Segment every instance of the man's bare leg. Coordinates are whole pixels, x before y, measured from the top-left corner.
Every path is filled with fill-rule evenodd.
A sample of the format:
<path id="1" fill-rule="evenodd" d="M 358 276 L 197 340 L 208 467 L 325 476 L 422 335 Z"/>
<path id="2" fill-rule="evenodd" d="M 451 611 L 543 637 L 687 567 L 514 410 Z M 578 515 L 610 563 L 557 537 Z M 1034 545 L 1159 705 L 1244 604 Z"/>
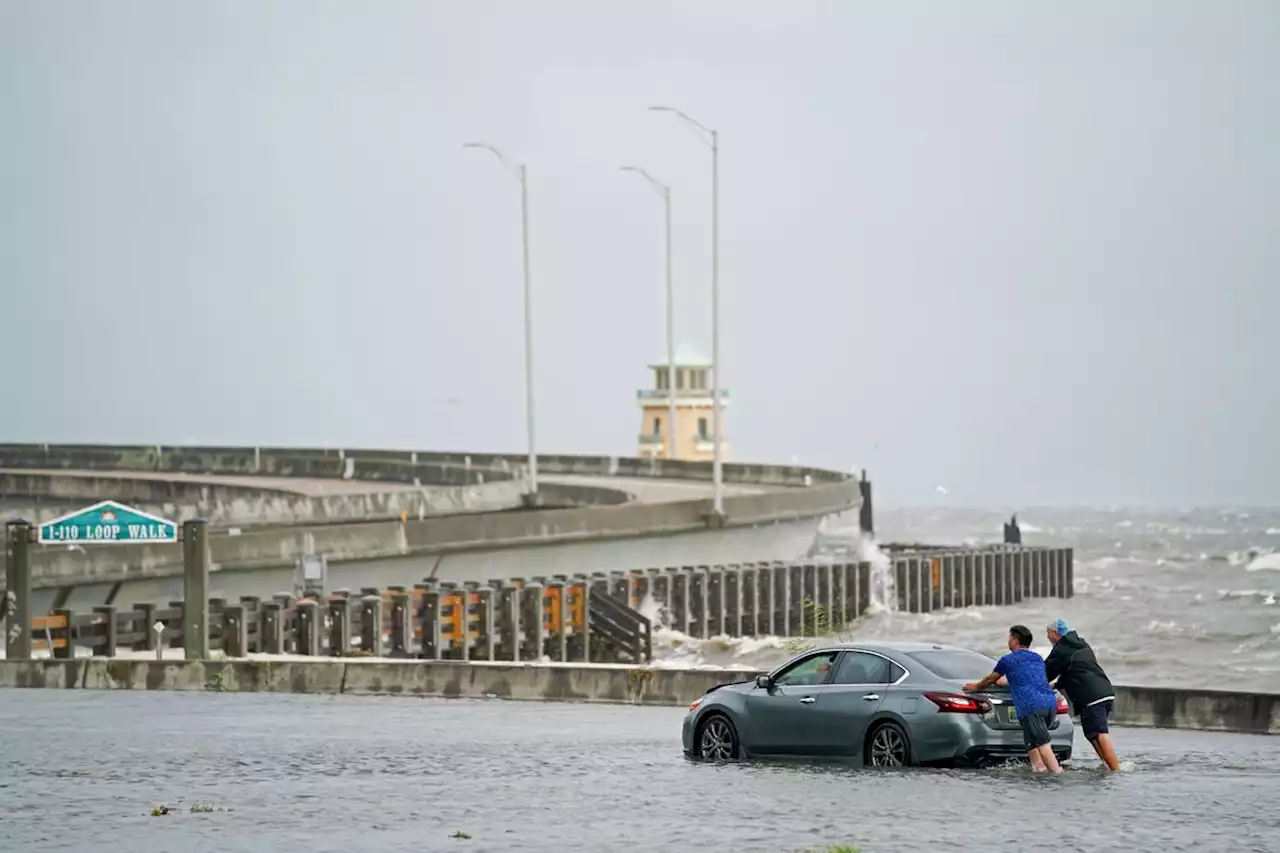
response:
<path id="1" fill-rule="evenodd" d="M 1033 748 L 1027 751 L 1028 759 L 1030 763 L 1032 771 L 1038 773 L 1045 771 L 1045 765 L 1043 760 L 1040 756 L 1038 748 Z"/>
<path id="2" fill-rule="evenodd" d="M 1119 770 L 1119 761 L 1108 733 L 1102 733 L 1097 735 L 1091 740 L 1091 744 L 1099 757 L 1111 771 L 1115 771 Z"/>
<path id="3" fill-rule="evenodd" d="M 1036 748 L 1043 763 L 1044 768 L 1051 774 L 1061 773 L 1062 769 L 1058 762 L 1050 744 L 1045 744 Z"/>

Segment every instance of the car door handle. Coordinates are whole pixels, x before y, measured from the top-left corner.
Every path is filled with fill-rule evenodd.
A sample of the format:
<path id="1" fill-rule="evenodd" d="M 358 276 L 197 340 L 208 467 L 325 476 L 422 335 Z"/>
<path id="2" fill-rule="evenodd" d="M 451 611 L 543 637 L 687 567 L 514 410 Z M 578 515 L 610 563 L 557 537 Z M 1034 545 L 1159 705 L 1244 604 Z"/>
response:
<path id="1" fill-rule="evenodd" d="M 869 694 L 862 697 L 864 701 L 878 701 L 881 697 L 877 694 Z"/>
<path id="2" fill-rule="evenodd" d="M 815 697 L 805 697 L 798 700 L 803 704 L 812 704 L 816 701 Z"/>

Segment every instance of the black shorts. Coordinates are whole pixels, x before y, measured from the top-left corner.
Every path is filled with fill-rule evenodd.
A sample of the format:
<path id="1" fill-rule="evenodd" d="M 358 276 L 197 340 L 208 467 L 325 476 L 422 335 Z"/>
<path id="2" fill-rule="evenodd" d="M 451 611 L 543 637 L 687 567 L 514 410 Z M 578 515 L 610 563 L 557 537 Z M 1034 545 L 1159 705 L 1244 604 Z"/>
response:
<path id="1" fill-rule="evenodd" d="M 1108 719 L 1113 707 L 1113 700 L 1107 700 L 1080 709 L 1079 715 L 1082 730 L 1086 738 L 1091 741 L 1099 735 L 1109 733 Z"/>
<path id="2" fill-rule="evenodd" d="M 1020 719 L 1025 744 L 1028 750 L 1050 743 L 1049 726 L 1055 721 L 1057 714 L 1056 710 L 1050 709 L 1032 713 Z"/>

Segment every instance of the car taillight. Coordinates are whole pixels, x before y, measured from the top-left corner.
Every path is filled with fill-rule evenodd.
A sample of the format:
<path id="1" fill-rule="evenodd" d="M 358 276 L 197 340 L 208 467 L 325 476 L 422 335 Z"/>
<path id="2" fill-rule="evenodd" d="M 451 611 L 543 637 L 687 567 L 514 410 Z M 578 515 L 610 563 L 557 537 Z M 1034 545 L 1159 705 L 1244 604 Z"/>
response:
<path id="1" fill-rule="evenodd" d="M 925 692 L 924 696 L 935 704 L 941 713 L 960 713 L 983 714 L 991 709 L 990 703 L 984 699 L 957 694 L 934 692 Z"/>
<path id="2" fill-rule="evenodd" d="M 695 700 L 690 704 L 689 709 L 690 711 L 694 710 L 699 707 L 705 697 L 702 697 Z"/>
<path id="3" fill-rule="evenodd" d="M 1066 699 L 1062 694 L 1055 693 L 1056 697 L 1056 713 L 1061 714 L 1065 714 L 1069 713 L 1069 707 Z"/>

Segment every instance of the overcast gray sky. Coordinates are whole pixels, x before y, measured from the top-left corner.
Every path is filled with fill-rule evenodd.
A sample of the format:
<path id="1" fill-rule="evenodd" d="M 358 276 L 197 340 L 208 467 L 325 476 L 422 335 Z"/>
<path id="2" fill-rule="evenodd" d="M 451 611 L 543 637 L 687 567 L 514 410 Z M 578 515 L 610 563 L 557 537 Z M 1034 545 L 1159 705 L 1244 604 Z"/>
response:
<path id="1" fill-rule="evenodd" d="M 869 467 L 884 498 L 902 503 L 1276 503 L 1280 484 L 1280 355 L 1276 334 L 1280 308 L 1280 4 L 1269 2 L 670 2 L 62 2 L 0 0 L 0 359 L 6 378 L 0 428 L 4 440 L 331 444 L 518 451 L 525 449 L 518 185 L 490 158 L 460 144 L 488 140 L 529 164 L 539 438 L 542 451 L 633 454 L 640 421 L 633 394 L 663 349 L 661 202 L 624 164 L 640 164 L 674 186 L 678 338 L 710 352 L 710 152 L 674 118 L 644 108 L 671 103 L 721 131 L 722 378 L 733 396 L 726 423 L 733 459 Z"/>

